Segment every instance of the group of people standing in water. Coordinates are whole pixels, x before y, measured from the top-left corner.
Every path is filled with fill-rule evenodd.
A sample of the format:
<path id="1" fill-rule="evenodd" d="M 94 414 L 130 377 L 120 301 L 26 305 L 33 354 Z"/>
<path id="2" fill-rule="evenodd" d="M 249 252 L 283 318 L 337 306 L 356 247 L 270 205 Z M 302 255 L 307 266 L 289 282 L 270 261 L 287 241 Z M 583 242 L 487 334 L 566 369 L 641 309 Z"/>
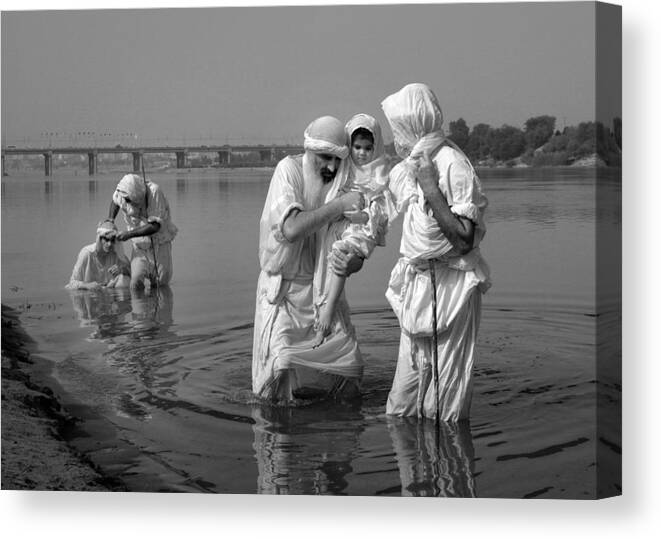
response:
<path id="1" fill-rule="evenodd" d="M 400 253 L 385 294 L 400 322 L 401 334 L 396 372 L 386 406 L 387 415 L 428 417 L 451 423 L 468 417 L 472 390 L 473 367 L 482 295 L 490 286 L 489 269 L 478 248 L 485 233 L 484 213 L 487 205 L 477 174 L 463 152 L 442 133 L 442 112 L 435 95 L 425 84 L 409 84 L 383 101 L 381 106 L 392 130 L 396 152 L 403 160 L 389 171 L 379 125 L 373 117 L 359 113 L 345 125 L 329 115 L 314 120 L 304 132 L 304 155 L 285 158 L 278 164 L 272 178 L 260 222 L 259 260 L 261 269 L 257 289 L 252 368 L 254 393 L 270 401 L 285 403 L 314 396 L 348 396 L 358 393 L 364 366 L 344 292 L 344 279 L 360 269 L 375 247 L 380 245 L 396 216 L 404 214 Z"/>
<path id="2" fill-rule="evenodd" d="M 433 92 L 425 84 L 409 84 L 382 102 L 382 108 L 394 136 L 395 149 L 402 161 L 391 169 L 378 122 L 368 114 L 357 114 L 345 124 L 328 115 L 312 121 L 304 132 L 304 154 L 282 158 L 274 170 L 260 221 L 259 240 L 260 273 L 257 285 L 252 362 L 252 392 L 267 401 L 283 405 L 307 398 L 348 398 L 359 393 L 364 364 L 351 321 L 344 288 L 347 277 L 361 269 L 376 247 L 384 244 L 388 230 L 399 215 L 404 215 L 400 255 L 391 274 L 385 294 L 399 321 L 401 333 L 396 372 L 386 406 L 387 415 L 428 417 L 451 423 L 469 417 L 476 339 L 480 320 L 481 297 L 490 285 L 489 269 L 478 249 L 485 232 L 484 212 L 488 203 L 469 159 L 443 134 L 441 109 Z M 96 243 L 81 249 L 68 288 L 129 286 L 133 289 L 169 284 L 172 274 L 171 243 L 178 231 L 171 220 L 168 202 L 158 186 L 143 176 L 128 174 L 119 182 L 110 205 L 108 219 L 98 225 Z M 113 222 L 121 209 L 128 229 L 120 233 Z M 125 258 L 117 242 L 132 241 L 131 259 Z"/>

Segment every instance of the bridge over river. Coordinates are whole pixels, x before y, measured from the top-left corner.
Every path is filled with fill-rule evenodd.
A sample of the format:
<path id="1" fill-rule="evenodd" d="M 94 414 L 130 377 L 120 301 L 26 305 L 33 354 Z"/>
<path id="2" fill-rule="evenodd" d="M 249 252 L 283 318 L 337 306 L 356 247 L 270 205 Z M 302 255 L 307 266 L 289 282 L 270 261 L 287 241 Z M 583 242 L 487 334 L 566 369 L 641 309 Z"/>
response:
<path id="1" fill-rule="evenodd" d="M 62 155 L 78 155 L 87 156 L 89 175 L 97 174 L 98 156 L 104 154 L 131 154 L 133 159 L 133 171 L 139 173 L 142 168 L 144 154 L 172 154 L 176 156 L 176 168 L 188 168 L 188 154 L 213 154 L 217 156 L 217 165 L 221 167 L 245 166 L 245 163 L 233 163 L 232 154 L 258 154 L 258 159 L 249 163 L 254 166 L 273 166 L 284 156 L 298 154 L 303 152 L 303 146 L 287 145 L 226 145 L 159 145 L 138 147 L 134 146 L 128 147 L 120 145 L 105 147 L 83 147 L 29 147 L 7 146 L 1 148 L 2 166 L 2 175 L 7 176 L 6 159 L 12 156 L 25 155 L 42 155 L 44 159 L 44 170 L 46 176 L 51 176 L 53 172 L 53 156 Z"/>

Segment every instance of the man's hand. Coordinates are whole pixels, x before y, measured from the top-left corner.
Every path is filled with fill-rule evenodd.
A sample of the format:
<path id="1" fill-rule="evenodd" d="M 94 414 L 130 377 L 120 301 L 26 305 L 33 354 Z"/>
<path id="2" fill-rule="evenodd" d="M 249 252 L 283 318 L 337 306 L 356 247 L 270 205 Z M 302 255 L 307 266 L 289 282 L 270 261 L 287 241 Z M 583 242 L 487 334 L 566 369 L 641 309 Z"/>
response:
<path id="1" fill-rule="evenodd" d="M 116 265 L 112 265 L 108 270 L 110 274 L 114 277 L 117 277 L 115 276 L 119 275 L 120 271 L 119 267 L 115 264 Z"/>
<path id="2" fill-rule="evenodd" d="M 336 274 L 347 277 L 352 274 L 358 271 L 362 268 L 364 261 L 362 257 L 351 253 L 347 250 L 333 249 L 329 260 L 329 264 L 332 271 Z"/>
<path id="3" fill-rule="evenodd" d="M 124 231 L 125 232 L 118 232 L 115 237 L 117 241 L 119 241 L 123 242 L 127 240 L 131 237 L 128 232 Z"/>
<path id="4" fill-rule="evenodd" d="M 425 194 L 430 193 L 439 193 L 438 182 L 439 180 L 438 173 L 434 164 L 430 157 L 429 153 L 425 151 L 422 155 L 414 159 L 414 171 L 417 181 Z"/>

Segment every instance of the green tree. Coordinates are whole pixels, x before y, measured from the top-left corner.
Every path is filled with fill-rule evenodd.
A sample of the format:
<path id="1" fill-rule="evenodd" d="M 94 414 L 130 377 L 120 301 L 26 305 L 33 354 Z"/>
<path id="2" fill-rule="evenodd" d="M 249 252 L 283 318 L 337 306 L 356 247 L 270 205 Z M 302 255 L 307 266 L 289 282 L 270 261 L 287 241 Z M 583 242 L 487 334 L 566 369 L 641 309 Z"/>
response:
<path id="1" fill-rule="evenodd" d="M 505 125 L 496 129 L 492 129 L 490 133 L 489 142 L 491 156 L 498 160 L 505 160 L 512 159 L 521 155 L 524 151 L 526 147 L 526 141 L 525 136 L 522 130 L 513 126 Z"/>
<path id="2" fill-rule="evenodd" d="M 449 123 L 449 138 L 463 150 L 466 149 L 469 138 L 469 129 L 464 119 L 460 117 L 457 121 L 453 121 Z"/>
<path id="3" fill-rule="evenodd" d="M 473 126 L 472 130 L 471 130 L 465 150 L 469 158 L 477 160 L 487 158 L 490 152 L 489 140 L 490 132 L 492 129 L 488 124 L 480 123 Z"/>
<path id="4" fill-rule="evenodd" d="M 525 122 L 525 139 L 528 148 L 533 150 L 538 148 L 545 144 L 552 136 L 554 132 L 556 119 L 554 116 L 543 115 L 542 116 L 532 117 Z"/>

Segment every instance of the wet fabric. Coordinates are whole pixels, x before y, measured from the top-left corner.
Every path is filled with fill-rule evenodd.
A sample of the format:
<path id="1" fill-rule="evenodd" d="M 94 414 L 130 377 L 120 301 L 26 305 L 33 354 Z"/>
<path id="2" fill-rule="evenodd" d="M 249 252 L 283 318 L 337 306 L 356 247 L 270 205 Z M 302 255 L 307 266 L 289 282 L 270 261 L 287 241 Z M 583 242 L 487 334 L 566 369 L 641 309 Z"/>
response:
<path id="1" fill-rule="evenodd" d="M 286 157 L 276 167 L 269 188 L 260 222 L 259 258 L 261 269 L 257 287 L 253 350 L 252 377 L 253 393 L 273 401 L 291 401 L 301 388 L 317 390 L 326 394 L 347 389 L 347 384 L 357 387 L 362 376 L 363 363 L 349 315 L 349 308 L 343 296 L 338 302 L 338 314 L 329 338 L 318 348 L 312 349 L 312 343 L 316 335 L 314 328 L 315 279 L 318 267 L 325 267 L 327 262 L 320 249 L 328 232 L 328 227 L 323 227 L 316 233 L 294 242 L 288 241 L 283 232 L 284 221 L 292 210 L 313 210 L 335 197 L 347 180 L 346 168 L 342 166 L 324 196 L 320 198 L 310 196 L 312 178 L 306 181 L 303 176 L 312 171 L 306 154 L 301 158 Z"/>
<path id="2" fill-rule="evenodd" d="M 477 175 L 465 155 L 445 137 L 442 128 L 442 114 L 436 98 L 427 86 L 413 83 L 383 101 L 383 110 L 391 125 L 397 144 L 408 148 L 410 156 L 391 170 L 389 186 L 396 209 L 404 213 L 404 217 L 399 259 L 392 271 L 386 296 L 398 319 L 402 330 L 396 372 L 385 413 L 394 415 L 435 417 L 438 408 L 441 420 L 451 422 L 467 417 L 470 405 L 475 348 L 481 308 L 481 295 L 490 287 L 490 271 L 479 250 L 479 245 L 485 233 L 484 212 L 488 204 Z M 473 249 L 466 254 L 459 253 L 443 234 L 415 178 L 415 159 L 422 154 L 429 155 L 439 176 L 438 185 L 452 212 L 473 222 L 475 231 Z M 437 396 L 433 380 L 433 337 L 437 339 L 439 388 Z M 436 299 L 436 328 L 433 309 L 434 295 Z M 431 283 L 433 271 L 436 287 Z"/>
<path id="3" fill-rule="evenodd" d="M 113 195 L 113 202 L 119 206 L 122 211 L 126 225 L 129 231 L 151 223 L 160 223 L 160 229 L 152 235 L 136 237 L 131 239 L 132 249 L 131 255 L 132 277 L 147 277 L 156 281 L 161 285 L 168 284 L 172 278 L 173 270 L 171 251 L 171 244 L 178 231 L 171 219 L 169 202 L 158 185 L 135 174 L 127 174 L 120 181 Z M 130 203 L 125 200 L 129 197 Z"/>
<path id="4" fill-rule="evenodd" d="M 113 247 L 106 255 L 102 252 L 101 237 L 118 232 L 111 222 L 105 222 L 100 224 L 96 231 L 96 239 L 95 243 L 84 246 L 79 253 L 73 269 L 69 282 L 65 287 L 70 290 L 83 289 L 89 284 L 94 282 L 110 288 L 119 287 L 125 287 L 129 285 L 128 275 L 130 271 L 129 261 L 124 254 L 122 246 L 117 242 L 113 242 Z M 108 271 L 114 264 L 120 268 L 120 275 L 114 276 Z"/>

